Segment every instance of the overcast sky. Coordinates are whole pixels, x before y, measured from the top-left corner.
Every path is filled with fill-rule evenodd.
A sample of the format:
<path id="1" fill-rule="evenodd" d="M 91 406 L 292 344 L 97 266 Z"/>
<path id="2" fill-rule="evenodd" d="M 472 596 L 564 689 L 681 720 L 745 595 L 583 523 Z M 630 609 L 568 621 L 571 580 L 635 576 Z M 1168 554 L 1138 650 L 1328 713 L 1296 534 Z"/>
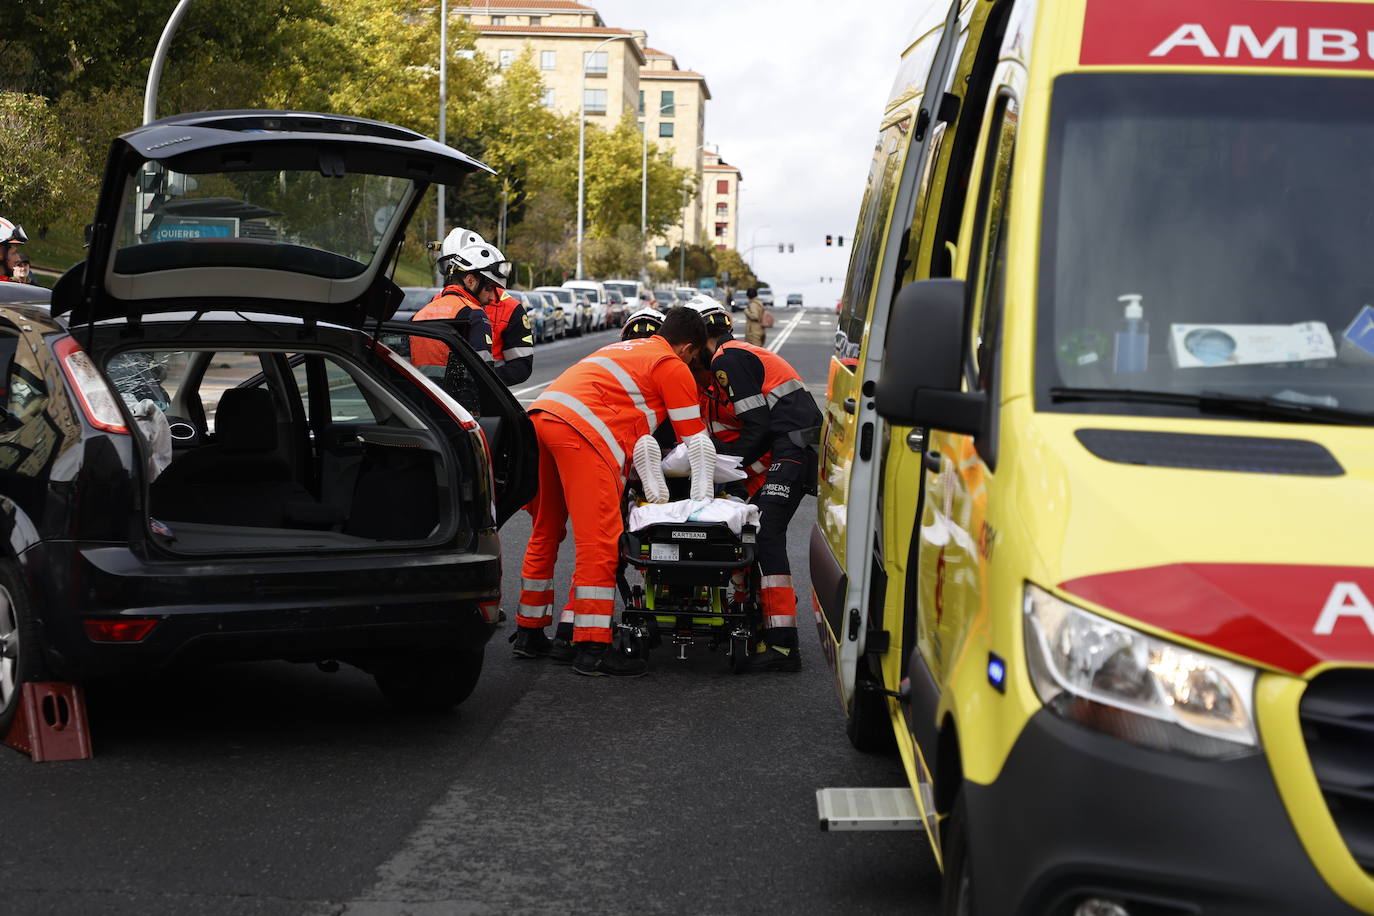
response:
<path id="1" fill-rule="evenodd" d="M 705 140 L 742 171 L 739 247 L 742 253 L 756 241 L 761 245 L 747 258 L 777 293 L 803 292 L 808 304 L 832 305 L 839 299 L 855 223 L 880 118 L 905 43 L 926 0 L 829 0 L 740 0 L 717 4 L 632 0 L 582 0 L 598 10 L 608 26 L 647 30 L 650 46 L 675 55 L 681 67 L 704 73 L 713 97 L 706 109 Z M 825 248 L 824 235 L 845 235 L 845 248 Z M 778 255 L 777 242 L 796 244 L 796 253 Z M 822 275 L 835 277 L 834 284 L 817 282 Z"/>

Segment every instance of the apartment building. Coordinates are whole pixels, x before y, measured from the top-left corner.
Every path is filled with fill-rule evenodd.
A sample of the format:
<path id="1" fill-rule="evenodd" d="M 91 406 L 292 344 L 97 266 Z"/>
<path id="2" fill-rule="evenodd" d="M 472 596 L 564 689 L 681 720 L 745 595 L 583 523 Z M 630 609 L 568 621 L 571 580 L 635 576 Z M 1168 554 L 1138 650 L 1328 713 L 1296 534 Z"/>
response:
<path id="1" fill-rule="evenodd" d="M 636 111 L 639 89 L 639 72 L 647 61 L 633 31 L 607 27 L 594 8 L 568 0 L 471 0 L 470 4 L 452 6 L 454 16 L 460 16 L 477 31 L 476 49 L 504 68 L 530 48 L 545 85 L 545 104 L 561 112 L 575 114 L 581 110 L 584 93 L 589 122 L 612 127 L 624 114 Z"/>
<path id="2" fill-rule="evenodd" d="M 703 205 L 710 243 L 717 249 L 738 248 L 738 219 L 739 189 L 742 176 L 739 169 L 723 160 L 718 152 L 706 153 L 703 165 Z"/>
<path id="3" fill-rule="evenodd" d="M 647 37 L 641 37 L 646 64 L 639 71 L 639 112 L 643 129 L 647 131 L 650 141 L 671 152 L 674 164 L 691 170 L 697 179 L 698 188 L 703 188 L 705 106 L 711 95 L 705 76 L 695 71 L 683 69 L 673 55 L 647 46 Z M 704 194 L 699 192 L 686 208 L 685 232 L 689 245 L 701 240 L 705 225 L 703 208 Z M 683 233 L 681 224 L 670 230 L 663 242 L 670 247 L 677 244 Z"/>

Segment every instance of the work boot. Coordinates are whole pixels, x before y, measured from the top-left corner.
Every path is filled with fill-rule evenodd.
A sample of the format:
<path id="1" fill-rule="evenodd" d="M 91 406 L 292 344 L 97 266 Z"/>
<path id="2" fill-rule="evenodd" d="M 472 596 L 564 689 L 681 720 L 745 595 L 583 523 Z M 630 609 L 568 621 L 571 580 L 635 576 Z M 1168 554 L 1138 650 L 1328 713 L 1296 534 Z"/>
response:
<path id="1" fill-rule="evenodd" d="M 778 671 L 785 672 L 796 672 L 801 670 L 801 662 L 797 639 L 797 629 L 788 627 L 765 628 L 761 641 L 755 644 L 755 651 L 751 654 L 748 669 L 752 672 Z"/>
<path id="2" fill-rule="evenodd" d="M 647 673 L 647 662 L 642 659 L 632 659 L 613 649 L 609 643 L 580 642 L 575 644 L 576 656 L 573 662 L 573 669 L 576 673 L 591 676 L 637 677 Z"/>
<path id="3" fill-rule="evenodd" d="M 509 638 L 513 645 L 513 654 L 518 658 L 524 658 L 535 659 L 548 656 L 551 652 L 552 644 L 541 628 L 533 628 L 521 627 Z"/>
<path id="4" fill-rule="evenodd" d="M 572 624 L 566 623 L 560 623 L 557 627 L 549 655 L 554 662 L 561 664 L 572 664 L 576 655 L 576 649 L 573 643 L 574 628 Z"/>

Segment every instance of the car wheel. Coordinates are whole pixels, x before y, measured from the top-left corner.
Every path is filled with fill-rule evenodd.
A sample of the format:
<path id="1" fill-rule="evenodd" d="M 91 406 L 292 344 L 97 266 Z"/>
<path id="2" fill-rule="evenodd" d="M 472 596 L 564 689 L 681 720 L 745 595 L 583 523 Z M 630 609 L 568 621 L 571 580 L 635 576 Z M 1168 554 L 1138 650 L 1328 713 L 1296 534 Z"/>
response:
<path id="1" fill-rule="evenodd" d="M 32 616 L 32 604 L 21 572 L 15 562 L 6 560 L 0 563 L 0 735 L 7 732 L 18 709 L 23 683 L 46 679 L 38 640 L 37 627 Z"/>
<path id="2" fill-rule="evenodd" d="M 846 708 L 846 732 L 852 746 L 861 752 L 877 754 L 889 753 L 895 749 L 895 740 L 885 695 L 874 690 L 866 689 L 865 685 L 875 682 L 860 660 L 860 668 L 855 681 L 855 688 Z"/>
<path id="3" fill-rule="evenodd" d="M 940 913 L 944 916 L 970 916 L 973 912 L 973 876 L 969 854 L 967 812 L 962 788 L 957 794 L 952 813 L 945 822 L 942 843 L 943 865 L 944 863 Z"/>
<path id="4" fill-rule="evenodd" d="M 471 694 L 477 683 L 482 669 L 484 654 L 482 650 L 462 650 L 451 648 L 420 650 L 399 654 L 377 669 L 374 676 L 379 688 L 388 701 L 399 710 L 423 712 L 444 712 L 460 704 Z"/>

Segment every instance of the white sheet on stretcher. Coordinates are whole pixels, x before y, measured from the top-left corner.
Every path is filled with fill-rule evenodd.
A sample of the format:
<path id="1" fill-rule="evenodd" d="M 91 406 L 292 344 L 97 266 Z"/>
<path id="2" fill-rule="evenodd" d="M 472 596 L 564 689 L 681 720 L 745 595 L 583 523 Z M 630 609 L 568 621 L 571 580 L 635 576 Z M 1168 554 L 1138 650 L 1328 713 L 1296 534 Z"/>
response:
<path id="1" fill-rule="evenodd" d="M 736 536 L 741 534 L 743 526 L 747 524 L 758 526 L 760 514 L 759 507 L 735 499 L 715 498 L 708 501 L 681 500 L 662 504 L 644 504 L 632 508 L 629 517 L 629 530 L 638 531 L 654 524 L 680 522 L 725 522 Z"/>

